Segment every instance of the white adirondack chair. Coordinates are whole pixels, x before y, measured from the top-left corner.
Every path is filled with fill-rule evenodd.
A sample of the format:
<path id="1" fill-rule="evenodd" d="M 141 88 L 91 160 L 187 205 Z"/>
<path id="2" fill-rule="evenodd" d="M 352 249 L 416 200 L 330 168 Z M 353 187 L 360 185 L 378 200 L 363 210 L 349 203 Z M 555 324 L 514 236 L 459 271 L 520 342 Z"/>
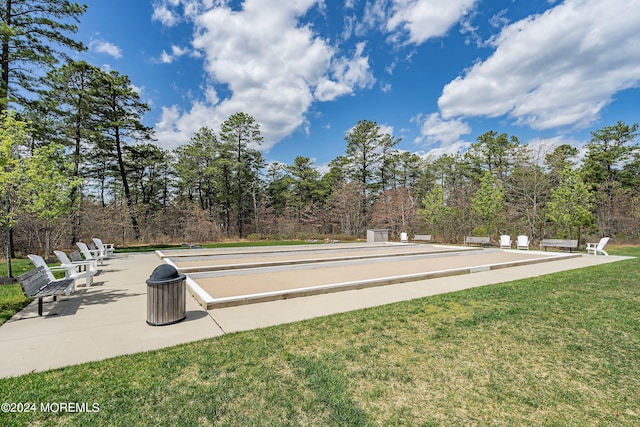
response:
<path id="1" fill-rule="evenodd" d="M 58 258 L 62 266 L 70 266 L 75 268 L 79 272 L 89 270 L 94 270 L 97 274 L 97 259 L 86 260 L 78 261 L 71 261 L 68 256 L 64 252 L 60 251 L 54 251 L 54 253 Z"/>
<path id="2" fill-rule="evenodd" d="M 400 242 L 404 243 L 408 243 L 408 236 L 406 232 L 402 232 L 401 234 L 400 232 Z"/>
<path id="3" fill-rule="evenodd" d="M 80 272 L 76 271 L 76 266 L 68 265 L 54 266 L 52 267 L 47 265 L 43 258 L 37 255 L 29 254 L 28 257 L 36 267 L 43 266 L 45 267 L 48 276 L 51 281 L 57 280 L 53 274 L 54 271 L 64 271 L 65 275 L 65 278 L 74 280 L 73 290 L 75 290 L 75 281 L 81 278 L 85 278 L 86 282 L 86 286 L 91 286 L 93 283 L 93 277 L 97 270 L 88 270 Z"/>
<path id="4" fill-rule="evenodd" d="M 105 257 L 109 257 L 113 256 L 114 252 L 114 244 L 105 244 L 98 238 L 92 238 L 93 241 L 96 247 L 101 251 L 102 251 L 105 256 Z"/>
<path id="5" fill-rule="evenodd" d="M 75 274 L 75 267 L 71 269 L 63 266 L 48 266 L 42 257 L 34 254 L 29 254 L 28 257 L 34 266 L 37 267 L 43 266 L 45 270 L 49 280 L 52 281 L 57 281 L 58 279 L 54 276 L 53 271 L 65 271 L 65 278 L 73 280 L 73 285 L 66 289 L 65 294 L 67 297 L 73 292 L 75 292 L 76 283 L 76 279 L 82 277 L 86 277 L 88 286 L 90 286 L 89 284 L 93 274 L 90 276 L 80 276 Z"/>
<path id="6" fill-rule="evenodd" d="M 588 254 L 592 253 L 597 256 L 599 252 L 600 253 L 605 256 L 608 256 L 608 254 L 604 249 L 605 246 L 608 242 L 610 238 L 608 237 L 604 237 L 597 243 L 587 243 L 586 247 L 587 251 Z"/>
<path id="7" fill-rule="evenodd" d="M 509 235 L 501 235 L 500 238 L 500 247 L 501 249 L 505 248 L 507 249 L 511 249 L 512 241 Z"/>
<path id="8" fill-rule="evenodd" d="M 33 254 L 29 254 L 28 257 L 34 266 L 37 267 L 44 266 L 48 277 L 50 281 L 55 281 L 57 280 L 53 274 L 53 271 L 66 271 L 66 269 L 51 267 L 47 265 L 43 258 L 37 255 Z"/>
<path id="9" fill-rule="evenodd" d="M 80 251 L 86 260 L 90 260 L 95 259 L 101 265 L 103 265 L 104 254 L 99 250 L 91 251 L 85 243 L 81 242 L 76 242 L 76 244 L 80 250 Z"/>
<path id="10" fill-rule="evenodd" d="M 517 249 L 520 249 L 529 250 L 529 241 L 528 236 L 524 235 L 518 235 L 517 238 L 516 245 Z"/>

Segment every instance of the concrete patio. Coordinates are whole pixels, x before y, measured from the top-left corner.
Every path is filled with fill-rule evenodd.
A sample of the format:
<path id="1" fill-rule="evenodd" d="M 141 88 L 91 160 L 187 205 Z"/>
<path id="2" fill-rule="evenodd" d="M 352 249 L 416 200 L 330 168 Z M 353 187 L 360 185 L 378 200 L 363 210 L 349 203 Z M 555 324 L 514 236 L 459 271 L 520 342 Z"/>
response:
<path id="1" fill-rule="evenodd" d="M 470 275 L 446 277 L 378 287 L 210 310 L 203 309 L 189 293 L 187 297 L 187 318 L 180 323 L 163 326 L 151 326 L 146 323 L 146 281 L 152 272 L 162 261 L 153 253 L 118 254 L 113 258 L 106 260 L 92 287 L 78 287 L 76 293 L 68 297 L 59 298 L 57 302 L 45 302 L 44 316 L 38 317 L 36 300 L 0 327 L 0 377 L 14 376 L 166 347 L 222 335 L 229 332 L 248 330 L 401 301 L 469 288 L 617 261 L 626 257 L 585 256 L 566 260 L 500 270 L 478 272 Z"/>

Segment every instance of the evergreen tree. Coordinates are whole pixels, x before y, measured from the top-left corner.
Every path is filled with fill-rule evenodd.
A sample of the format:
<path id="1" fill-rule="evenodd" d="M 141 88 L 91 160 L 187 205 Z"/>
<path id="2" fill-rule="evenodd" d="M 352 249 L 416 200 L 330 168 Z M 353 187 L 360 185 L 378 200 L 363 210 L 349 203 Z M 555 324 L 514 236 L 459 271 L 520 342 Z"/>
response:
<path id="1" fill-rule="evenodd" d="M 2 42 L 0 57 L 1 74 L 0 83 L 0 111 L 8 108 L 10 101 L 25 106 L 30 102 L 25 96 L 25 92 L 32 92 L 37 89 L 40 82 L 39 76 L 56 65 L 60 58 L 65 56 L 63 49 L 79 51 L 86 49 L 81 43 L 74 40 L 67 34 L 76 32 L 78 19 L 87 9 L 86 5 L 81 5 L 64 0 L 1 0 L 0 5 L 0 35 Z"/>
<path id="2" fill-rule="evenodd" d="M 296 209 L 296 218 L 299 224 L 301 221 L 302 211 L 307 208 L 318 202 L 320 198 L 319 183 L 319 172 L 313 166 L 313 162 L 310 158 L 302 156 L 297 156 L 294 160 L 294 164 L 287 168 L 291 176 L 290 204 Z"/>
<path id="3" fill-rule="evenodd" d="M 45 81 L 47 86 L 42 92 L 42 98 L 33 106 L 39 114 L 34 114 L 33 122 L 36 126 L 40 124 L 42 138 L 47 141 L 57 141 L 71 148 L 73 163 L 71 177 L 76 180 L 81 178 L 81 164 L 88 165 L 89 159 L 87 152 L 92 140 L 96 140 L 95 133 L 98 125 L 93 114 L 97 107 L 97 101 L 94 80 L 100 77 L 101 71 L 97 68 L 83 61 L 70 61 L 62 67 L 49 72 Z M 71 245 L 75 245 L 81 225 L 80 220 L 81 192 L 79 187 L 71 186 L 69 199 L 72 215 Z M 104 192 L 101 190 L 101 199 L 104 205 Z"/>
<path id="4" fill-rule="evenodd" d="M 250 190 L 254 187 L 259 171 L 263 166 L 264 161 L 261 154 L 249 146 L 254 145 L 259 145 L 263 139 L 260 133 L 259 125 L 250 115 L 240 112 L 232 115 L 221 126 L 220 138 L 229 150 L 234 150 L 234 158 L 230 164 L 235 182 L 234 189 L 237 219 L 237 228 L 240 238 L 244 237 L 244 223 L 248 215 L 247 206 L 253 205 Z"/>
<path id="5" fill-rule="evenodd" d="M 518 138 L 514 136 L 509 137 L 506 133 L 499 134 L 494 131 L 489 131 L 479 136 L 476 143 L 472 144 L 468 152 L 468 156 L 478 172 L 487 170 L 502 181 L 506 178 L 514 164 L 514 151 L 520 144 Z"/>
<path id="6" fill-rule="evenodd" d="M 140 100 L 140 96 L 132 87 L 129 78 L 114 71 L 108 73 L 104 72 L 94 82 L 99 104 L 95 113 L 101 136 L 99 143 L 103 144 L 111 153 L 116 163 L 118 172 L 129 211 L 134 237 L 137 241 L 140 237 L 140 229 L 124 160 L 124 146 L 134 141 L 147 141 L 152 139 L 153 130 L 141 123 L 142 115 L 148 111 L 149 107 Z"/>
<path id="7" fill-rule="evenodd" d="M 638 134 L 638 124 L 630 126 L 622 122 L 618 122 L 617 124 L 592 132 L 592 138 L 587 147 L 587 153 L 582 167 L 582 171 L 587 183 L 591 185 L 594 196 L 596 217 L 601 236 L 615 234 L 616 228 L 615 219 L 617 207 L 626 193 L 621 183 L 624 178 L 623 169 L 633 158 L 638 151 L 638 145 L 633 143 Z"/>

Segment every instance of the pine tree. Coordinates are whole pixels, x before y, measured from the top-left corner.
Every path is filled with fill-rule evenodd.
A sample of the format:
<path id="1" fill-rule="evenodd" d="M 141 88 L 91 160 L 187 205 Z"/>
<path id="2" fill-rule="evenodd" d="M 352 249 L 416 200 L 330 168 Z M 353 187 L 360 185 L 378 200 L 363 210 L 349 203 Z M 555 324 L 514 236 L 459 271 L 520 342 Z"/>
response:
<path id="1" fill-rule="evenodd" d="M 0 35 L 2 42 L 0 57 L 1 74 L 0 83 L 0 111 L 6 110 L 11 102 L 24 106 L 30 103 L 25 94 L 33 91 L 39 86 L 41 73 L 52 68 L 66 55 L 56 47 L 79 51 L 86 49 L 82 44 L 67 35 L 76 32 L 78 19 L 86 10 L 88 6 L 71 3 L 67 0 L 2 0 L 0 6 Z"/>

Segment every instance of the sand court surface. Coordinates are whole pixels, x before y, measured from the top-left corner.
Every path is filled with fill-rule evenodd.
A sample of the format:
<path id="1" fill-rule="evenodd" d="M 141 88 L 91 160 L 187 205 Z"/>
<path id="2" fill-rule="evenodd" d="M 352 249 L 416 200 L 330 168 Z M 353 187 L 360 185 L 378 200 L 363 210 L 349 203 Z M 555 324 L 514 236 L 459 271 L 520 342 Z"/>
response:
<path id="1" fill-rule="evenodd" d="M 320 245 L 305 245 L 292 247 L 248 248 L 217 250 L 191 250 L 187 253 L 177 253 L 157 252 L 158 256 L 165 262 L 173 265 L 181 272 L 187 274 L 187 284 L 192 295 L 207 309 L 219 308 L 307 296 L 438 278 L 574 258 L 581 255 L 569 253 L 506 250 L 423 244 L 360 244 Z"/>
<path id="2" fill-rule="evenodd" d="M 428 245 L 396 245 L 392 244 L 364 246 L 360 244 L 356 246 L 350 245 L 327 247 L 320 245 L 304 245 L 294 249 L 282 250 L 278 247 L 273 247 L 271 252 L 266 247 L 259 251 L 229 251 L 193 253 L 188 256 L 181 255 L 179 256 L 162 254 L 162 258 L 168 263 L 172 264 L 182 273 L 206 271 L 239 269 L 243 268 L 330 262 L 376 258 L 398 257 L 442 253 L 470 251 L 479 251 L 481 248 L 465 247 L 451 247 Z"/>

